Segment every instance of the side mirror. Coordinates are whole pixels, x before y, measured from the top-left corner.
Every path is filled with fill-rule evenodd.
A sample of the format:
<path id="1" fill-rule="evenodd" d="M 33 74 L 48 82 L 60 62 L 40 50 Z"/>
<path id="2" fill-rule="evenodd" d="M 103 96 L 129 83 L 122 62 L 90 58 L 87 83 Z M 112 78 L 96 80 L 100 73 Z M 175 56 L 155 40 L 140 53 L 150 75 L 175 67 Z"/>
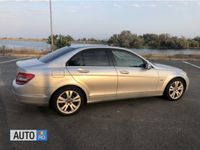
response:
<path id="1" fill-rule="evenodd" d="M 145 62 L 145 69 L 150 70 L 152 68 L 151 64 L 150 64 L 147 62 Z"/>

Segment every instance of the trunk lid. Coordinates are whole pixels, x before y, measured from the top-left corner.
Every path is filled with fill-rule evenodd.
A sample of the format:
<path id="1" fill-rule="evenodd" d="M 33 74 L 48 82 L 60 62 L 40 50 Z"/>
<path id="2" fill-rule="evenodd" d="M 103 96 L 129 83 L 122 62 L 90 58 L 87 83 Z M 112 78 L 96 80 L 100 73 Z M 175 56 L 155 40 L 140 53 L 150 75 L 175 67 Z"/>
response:
<path id="1" fill-rule="evenodd" d="M 19 61 L 16 62 L 17 67 L 20 68 L 35 67 L 41 65 L 45 64 L 44 63 L 40 61 L 36 58 L 32 58 L 34 59 L 31 59 Z"/>

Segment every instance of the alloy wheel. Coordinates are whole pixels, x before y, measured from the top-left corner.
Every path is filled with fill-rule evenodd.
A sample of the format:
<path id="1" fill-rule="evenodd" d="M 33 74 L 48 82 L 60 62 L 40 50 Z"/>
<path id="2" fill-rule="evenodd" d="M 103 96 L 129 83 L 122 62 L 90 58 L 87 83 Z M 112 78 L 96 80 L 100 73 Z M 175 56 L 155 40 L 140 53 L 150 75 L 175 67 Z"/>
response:
<path id="1" fill-rule="evenodd" d="M 65 114 L 71 114 L 77 111 L 79 108 L 81 104 L 81 96 L 75 91 L 71 90 L 67 90 L 65 91 L 58 96 L 57 101 L 57 107 L 59 110 L 60 111 Z"/>
<path id="2" fill-rule="evenodd" d="M 180 81 L 176 81 L 172 82 L 172 83 L 169 88 L 169 96 L 174 100 L 179 99 L 182 95 L 184 91 L 184 86 L 182 82 Z"/>

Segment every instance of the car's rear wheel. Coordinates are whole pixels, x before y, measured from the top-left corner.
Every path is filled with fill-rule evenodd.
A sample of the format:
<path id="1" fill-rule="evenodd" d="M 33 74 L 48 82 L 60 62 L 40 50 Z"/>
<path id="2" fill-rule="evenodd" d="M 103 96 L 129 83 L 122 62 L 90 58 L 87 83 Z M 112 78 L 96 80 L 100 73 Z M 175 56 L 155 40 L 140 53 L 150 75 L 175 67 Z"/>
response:
<path id="1" fill-rule="evenodd" d="M 55 93 L 52 98 L 52 105 L 55 110 L 59 113 L 63 115 L 71 115 L 77 113 L 79 111 L 83 104 L 84 98 L 84 96 L 81 90 L 75 87 L 66 87 L 62 88 Z"/>
<path id="2" fill-rule="evenodd" d="M 186 87 L 184 80 L 179 78 L 174 78 L 176 79 L 171 80 L 168 84 L 164 92 L 164 96 L 168 99 L 172 101 L 179 100 L 183 95 L 185 91 L 185 85 Z"/>

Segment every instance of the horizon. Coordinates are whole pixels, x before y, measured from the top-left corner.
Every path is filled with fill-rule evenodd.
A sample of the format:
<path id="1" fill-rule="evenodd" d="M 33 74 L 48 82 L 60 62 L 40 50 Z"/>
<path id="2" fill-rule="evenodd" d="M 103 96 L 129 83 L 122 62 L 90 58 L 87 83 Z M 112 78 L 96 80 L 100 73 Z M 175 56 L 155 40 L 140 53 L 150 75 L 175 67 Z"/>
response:
<path id="1" fill-rule="evenodd" d="M 49 38 L 47 37 L 5 37 L 1 36 L 3 37 L 0 36 L 0 40 L 24 40 L 22 39 L 27 40 L 46 40 Z M 171 37 L 184 38 L 190 40 L 188 39 L 192 39 L 200 37 L 199 35 L 192 37 L 187 37 L 180 35 L 180 36 L 168 34 L 169 33 L 162 33 L 158 34 L 154 33 L 146 33 L 142 34 L 135 34 L 138 36 L 142 36 L 146 34 L 153 34 L 158 35 L 158 36 L 163 34 L 167 34 Z M 109 37 L 107 38 L 99 38 L 87 37 L 75 38 L 70 35 L 68 36 L 71 36 L 72 37 L 74 41 L 81 40 L 85 38 L 86 38 L 86 40 L 94 39 L 97 40 L 109 40 L 109 38 L 115 34 L 120 34 L 121 32 L 117 33 L 115 33 Z M 62 34 L 60 35 L 66 36 L 68 35 L 66 35 Z M 122 31 L 126 31 L 128 30 L 124 30 Z M 134 34 L 136 33 L 131 33 Z"/>
<path id="2" fill-rule="evenodd" d="M 83 38 L 107 39 L 114 34 L 118 34 L 124 30 L 128 30 L 138 35 L 142 35 L 148 33 L 160 34 L 167 33 L 173 36 L 183 36 L 187 38 L 193 38 L 200 35 L 200 1 L 94 1 L 80 1 L 52 1 L 53 25 L 53 34 L 71 35 L 74 39 Z M 47 0 L 33 1 L 28 0 L 18 1 L 9 1 L 1 0 L 0 3 L 0 37 L 15 38 L 46 38 L 50 35 L 49 14 L 49 4 Z"/>

